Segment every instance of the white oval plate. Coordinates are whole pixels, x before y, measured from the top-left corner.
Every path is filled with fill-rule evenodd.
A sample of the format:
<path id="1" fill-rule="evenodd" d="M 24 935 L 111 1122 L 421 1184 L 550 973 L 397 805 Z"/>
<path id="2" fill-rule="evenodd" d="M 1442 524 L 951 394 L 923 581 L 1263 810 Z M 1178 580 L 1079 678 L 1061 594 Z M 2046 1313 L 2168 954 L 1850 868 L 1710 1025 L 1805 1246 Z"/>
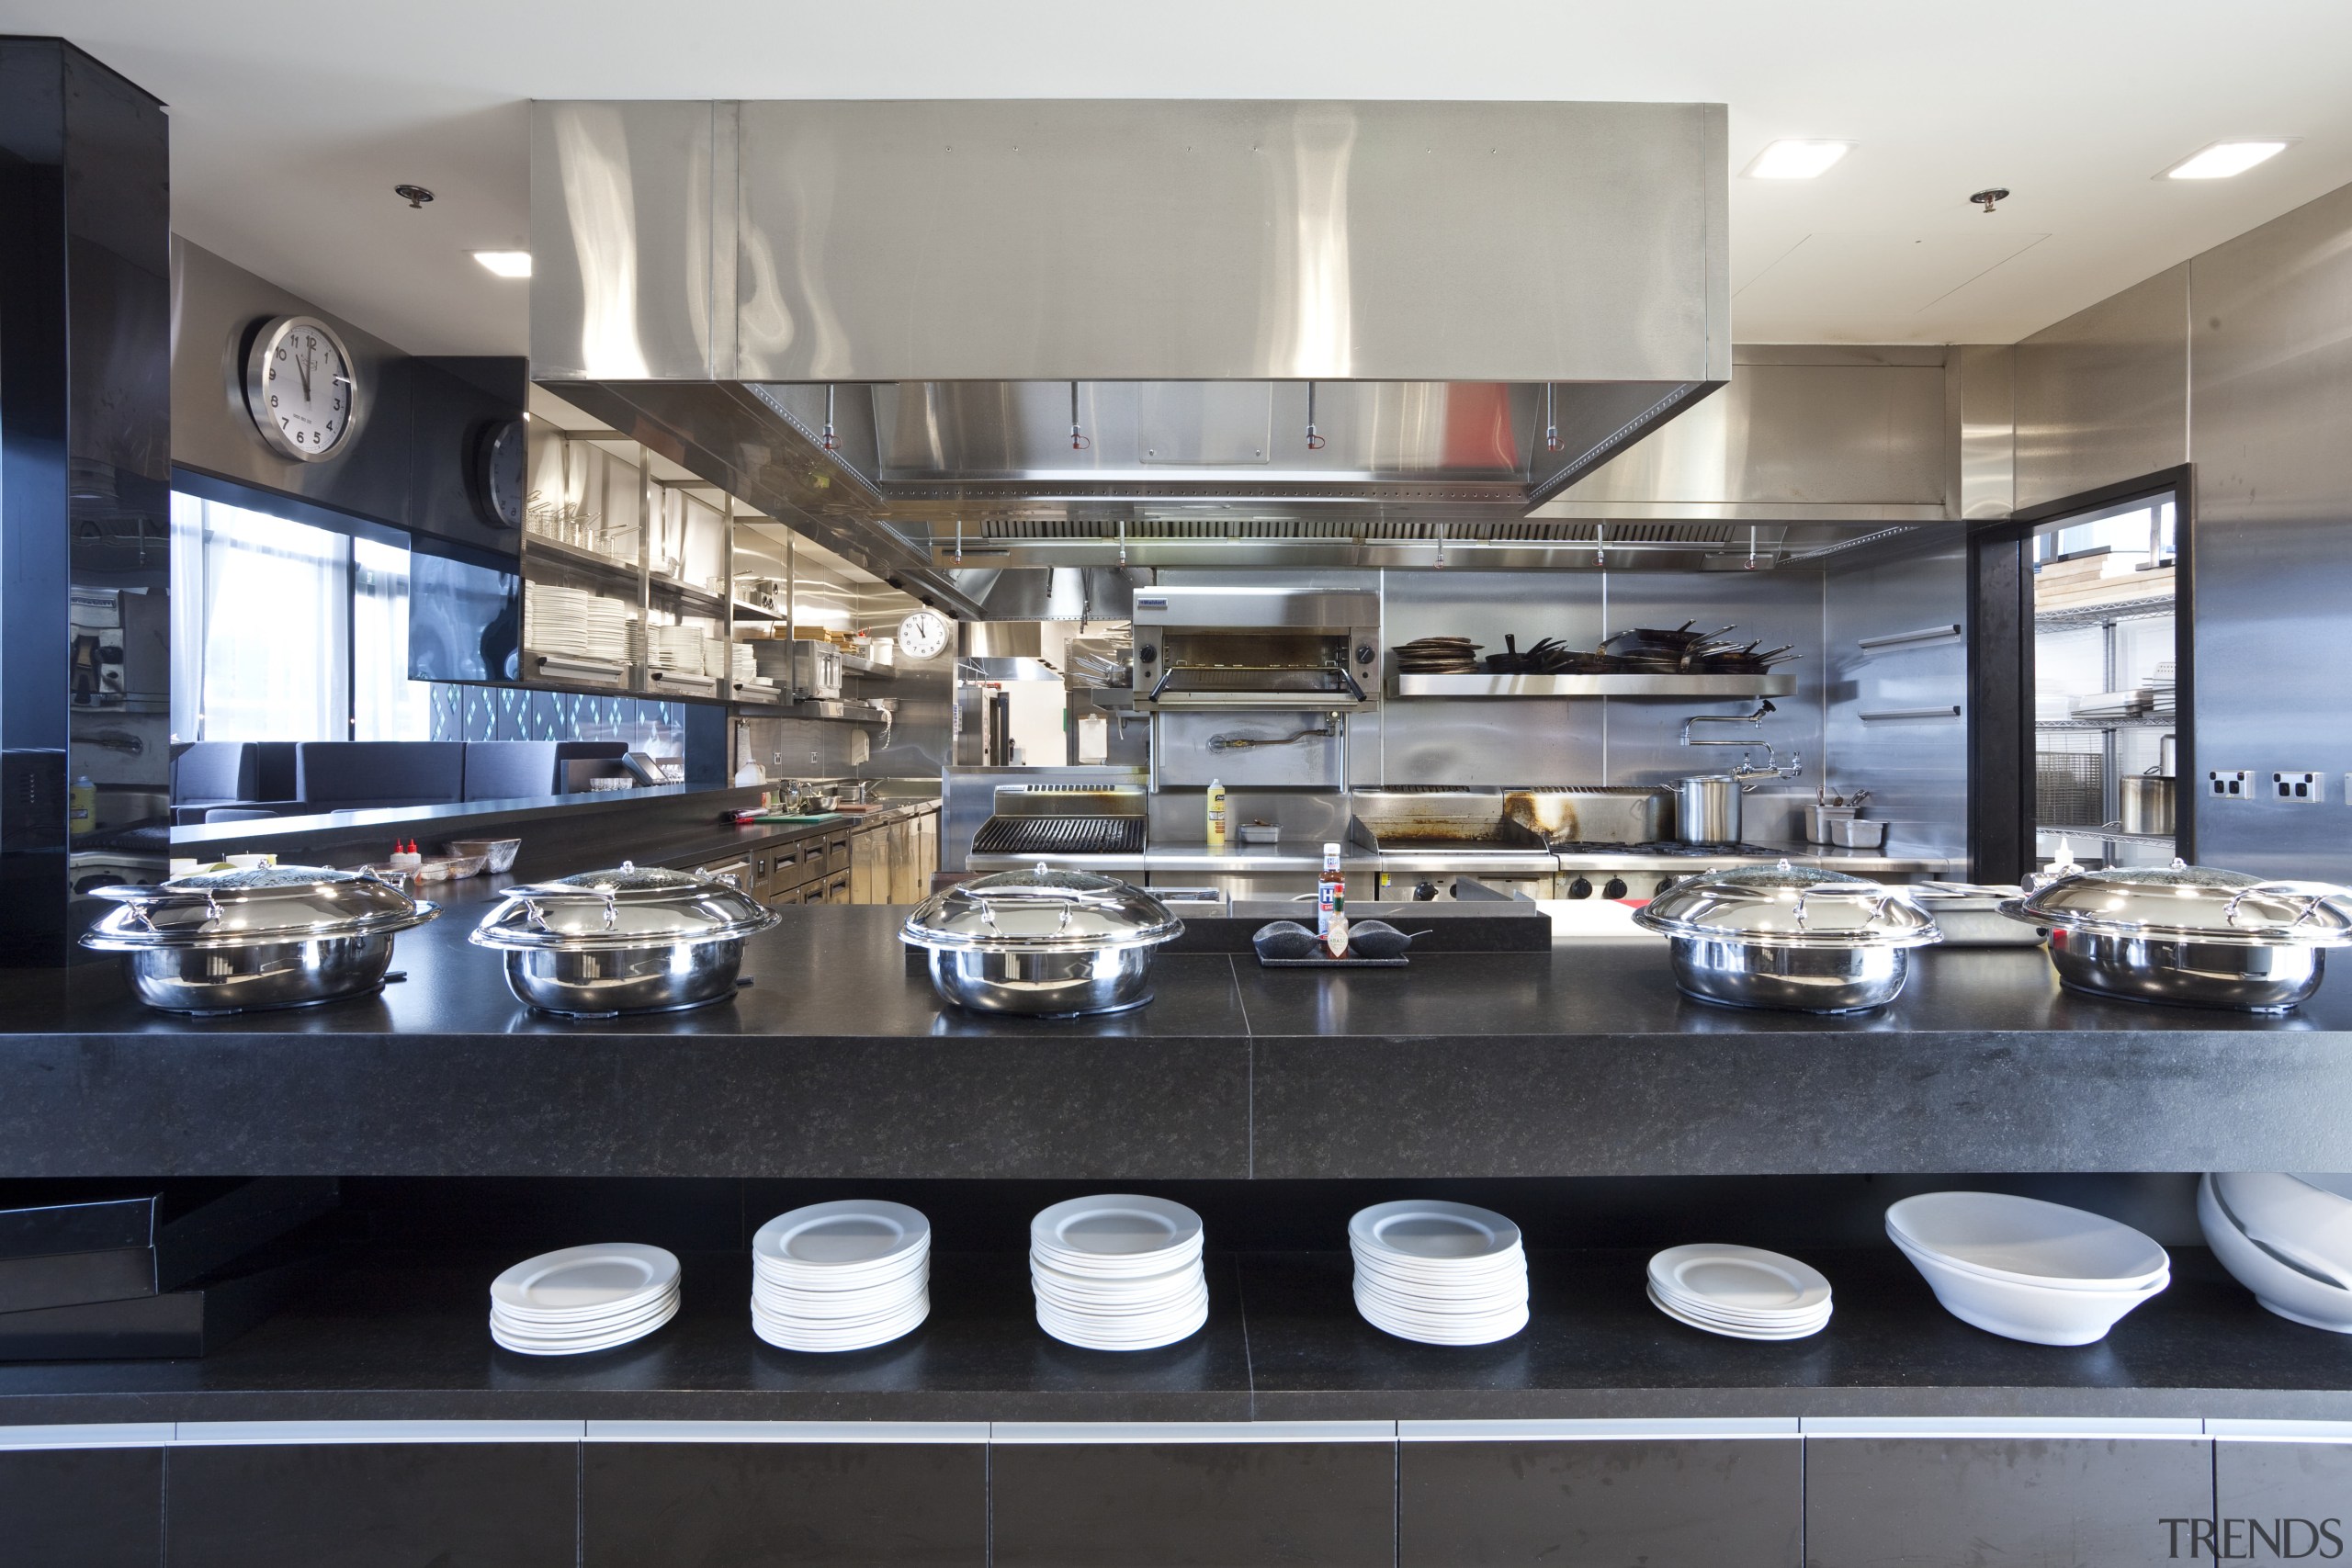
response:
<path id="1" fill-rule="evenodd" d="M 491 1284 L 492 1298 L 514 1314 L 533 1320 L 550 1322 L 591 1318 L 654 1297 L 678 1281 L 680 1268 L 677 1257 L 664 1249 L 641 1244 L 614 1243 L 570 1247 L 526 1259 L 500 1274 Z"/>
<path id="2" fill-rule="evenodd" d="M 932 1228 L 923 1213 L 907 1205 L 878 1200 L 842 1200 L 796 1209 L 770 1219 L 754 1235 L 752 1248 L 755 1258 L 790 1271 L 823 1274 L 880 1266 L 928 1247 Z"/>
<path id="3" fill-rule="evenodd" d="M 1679 1311 L 1660 1298 L 1652 1287 L 1647 1292 L 1652 1304 L 1663 1314 L 1677 1322 L 1702 1331 L 1724 1337 L 1763 1342 L 1786 1340 L 1807 1337 L 1818 1333 L 1827 1325 L 1826 1316 L 1819 1324 L 1791 1329 L 1766 1330 L 1740 1327 L 1707 1322 Z"/>
<path id="4" fill-rule="evenodd" d="M 1670 1301 L 1697 1303 L 1716 1313 L 1772 1316 L 1810 1314 L 1831 1301 L 1831 1283 L 1815 1269 L 1795 1258 L 1767 1250 L 1734 1245 L 1692 1244 L 1662 1250 L 1649 1260 L 1648 1274 L 1653 1285 Z"/>
<path id="5" fill-rule="evenodd" d="M 2136 1229 L 2091 1212 L 2015 1195 L 1966 1191 L 1946 1191 L 1916 1195 L 1889 1206 L 1885 1224 L 1926 1253 L 1995 1277 L 2056 1288 L 2128 1291 L 2169 1270 L 2169 1258 L 2162 1247 Z"/>
<path id="6" fill-rule="evenodd" d="M 1496 1257 L 1521 1248 L 1520 1228 L 1499 1213 L 1469 1205 L 1433 1200 L 1404 1200 L 1370 1206 L 1351 1217 L 1349 1229 L 1351 1241 L 1368 1249 L 1399 1258 L 1446 1262 L 1462 1262 Z"/>
<path id="7" fill-rule="evenodd" d="M 650 1335 L 675 1315 L 677 1308 L 674 1301 L 668 1309 L 650 1323 L 605 1337 L 582 1341 L 551 1341 L 518 1338 L 505 1332 L 494 1324 L 490 1330 L 493 1341 L 507 1349 L 522 1354 L 545 1356 L 585 1354 L 626 1345 Z"/>
<path id="8" fill-rule="evenodd" d="M 1144 1194 L 1108 1194 L 1069 1200 L 1042 1210 L 1032 1222 L 1033 1248 L 1052 1259 L 1065 1257 L 1079 1265 L 1072 1272 L 1091 1271 L 1088 1265 L 1115 1265 L 1150 1261 L 1164 1254 L 1199 1247 L 1204 1239 L 1201 1216 L 1184 1205 Z"/>

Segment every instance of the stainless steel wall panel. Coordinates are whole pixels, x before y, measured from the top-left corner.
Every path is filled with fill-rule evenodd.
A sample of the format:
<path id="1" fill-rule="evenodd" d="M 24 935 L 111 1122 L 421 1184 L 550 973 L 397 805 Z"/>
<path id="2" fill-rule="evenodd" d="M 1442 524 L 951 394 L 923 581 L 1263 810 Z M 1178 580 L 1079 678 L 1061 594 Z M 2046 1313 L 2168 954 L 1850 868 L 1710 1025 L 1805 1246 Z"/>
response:
<path id="1" fill-rule="evenodd" d="M 2024 509 L 2178 465 L 2188 459 L 2188 266 L 2183 263 L 2024 339 L 2015 349 L 2016 507 Z"/>
<path id="2" fill-rule="evenodd" d="M 712 336 L 714 107 L 705 101 L 540 102 L 531 107 L 532 372 L 535 379 L 710 379 L 718 374 Z"/>
<path id="3" fill-rule="evenodd" d="M 1963 520 L 1990 520 L 2007 516 L 2016 509 L 2017 460 L 2014 348 L 2008 345 L 1964 345 L 1952 350 L 1952 368 L 1958 382 L 1953 436 L 1957 443 L 1956 511 Z"/>
<path id="4" fill-rule="evenodd" d="M 1366 743 L 1374 723 L 1360 721 L 1353 761 L 1356 782 L 1440 784 L 1562 784 L 1606 782 L 1603 703 L 1566 699 L 1391 700 L 1377 716 L 1377 741 Z M 1396 570 L 1382 573 L 1384 639 L 1391 648 L 1428 635 L 1464 635 L 1499 653 L 1509 633 L 1524 648 L 1549 635 L 1581 648 L 1595 646 L 1603 634 L 1603 574 L 1476 573 Z"/>
<path id="5" fill-rule="evenodd" d="M 2352 347 L 2346 301 L 2352 299 L 2352 187 L 2322 198 L 2195 258 L 2189 265 L 2194 317 L 2191 395 L 2198 513 L 2194 534 L 2195 727 L 2199 769 L 2254 769 L 2260 784 L 2274 771 L 2322 770 L 2329 784 L 2324 806 L 2212 801 L 2192 792 L 2199 860 L 2260 874 L 2352 881 L 2352 689 L 2336 657 L 2352 607 Z"/>
<path id="6" fill-rule="evenodd" d="M 1866 508 L 1891 518 L 1942 516 L 1947 492 L 1945 376 L 1940 349 L 1883 359 L 1883 351 L 1792 348 L 1768 354 L 1743 346 L 1729 386 L 1579 481 L 1534 513 L 1536 516 L 1629 516 L 1628 505 L 1641 505 L 1640 515 L 1661 515 L 1683 507 L 1769 507 L 1761 515 L 1810 515 L 1822 506 Z"/>
<path id="7" fill-rule="evenodd" d="M 1251 378 L 1693 380 L 1719 379 L 1726 318 L 1723 113 L 1704 104 L 1124 101 L 765 102 L 741 104 L 741 367 L 744 377 L 782 380 Z M 685 105 L 542 105 L 533 161 L 579 170 L 548 200 L 603 199 L 588 181 L 628 176 L 612 126 Z M 580 307 L 567 299 L 547 323 L 557 333 Z"/>
<path id="8" fill-rule="evenodd" d="M 1967 552 L 1963 543 L 1955 541 L 1931 553 L 1830 574 L 1824 581 L 1825 626 L 1820 658 L 1826 673 L 1824 774 L 1840 794 L 1864 786 L 1873 793 L 1868 814 L 1890 822 L 1890 835 L 1905 847 L 1963 855 L 1967 838 L 1967 726 L 1965 717 L 1864 720 L 1862 714 L 1965 706 L 1966 642 L 1958 636 L 1860 649 L 1856 642 L 1938 626 L 1968 624 Z"/>

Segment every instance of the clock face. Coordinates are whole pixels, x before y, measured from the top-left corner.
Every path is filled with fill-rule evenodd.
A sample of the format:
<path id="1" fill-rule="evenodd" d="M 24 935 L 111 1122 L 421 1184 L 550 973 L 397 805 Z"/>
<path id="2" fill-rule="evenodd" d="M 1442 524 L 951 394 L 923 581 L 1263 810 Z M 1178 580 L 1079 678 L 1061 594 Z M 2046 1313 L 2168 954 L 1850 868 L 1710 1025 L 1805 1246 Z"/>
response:
<path id="1" fill-rule="evenodd" d="M 950 630 L 948 622 L 935 612 L 927 609 L 918 611 L 907 616 L 899 627 L 899 645 L 910 659 L 928 660 L 938 657 L 948 646 Z"/>
<path id="2" fill-rule="evenodd" d="M 245 398 L 248 411 L 265 442 L 281 455 L 313 462 L 342 451 L 356 425 L 359 389 L 352 357 L 334 331 L 313 318 L 295 316 L 266 321 L 257 331 L 246 364 Z"/>
<path id="3" fill-rule="evenodd" d="M 510 529 L 521 527 L 525 509 L 526 424 L 521 420 L 503 420 L 490 426 L 481 434 L 475 455 L 475 500 L 482 520 L 491 526 Z"/>

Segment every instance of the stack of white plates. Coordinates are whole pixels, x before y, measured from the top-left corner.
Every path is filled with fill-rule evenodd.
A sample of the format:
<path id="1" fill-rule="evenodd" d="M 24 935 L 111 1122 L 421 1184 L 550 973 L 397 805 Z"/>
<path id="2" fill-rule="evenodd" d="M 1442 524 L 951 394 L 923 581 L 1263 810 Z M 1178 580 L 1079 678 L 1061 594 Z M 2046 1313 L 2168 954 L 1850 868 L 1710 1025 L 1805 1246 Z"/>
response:
<path id="1" fill-rule="evenodd" d="M 738 642 L 729 645 L 729 674 L 736 682 L 750 682 L 758 680 L 755 650 L 749 643 Z"/>
<path id="2" fill-rule="evenodd" d="M 690 673 L 703 673 L 705 669 L 704 638 L 702 632 L 695 626 L 654 625 L 646 629 L 647 662 L 651 668 Z"/>
<path id="3" fill-rule="evenodd" d="M 2168 1254 L 2150 1237 L 2129 1226 L 2088 1212 L 2029 1198 L 1983 1192 L 1950 1191 L 1917 1195 L 1891 1205 L 1884 1219 L 1889 1236 L 1917 1268 L 1944 1308 L 1967 1323 L 2009 1338 L 2051 1345 L 2084 1345 L 2102 1338 L 2118 1319 L 2163 1291 L 2170 1281 Z"/>
<path id="4" fill-rule="evenodd" d="M 1520 1230 L 1503 1215 L 1472 1206 L 1439 1201 L 1408 1200 L 1374 1205 L 1356 1213 L 1350 1222 L 1351 1249 L 1355 1260 L 1354 1300 L 1365 1320 L 1390 1335 L 1425 1344 L 1483 1345 L 1508 1337 L 1524 1328 L 1529 1319 L 1526 1261 Z"/>
<path id="5" fill-rule="evenodd" d="M 1648 1295 L 1653 1304 L 1674 1320 L 1710 1333 L 1750 1340 L 1781 1340 L 1805 1337 L 1822 1331 L 1832 1315 L 1831 1286 L 1823 1275 L 1800 1260 L 1761 1249 L 1731 1245 L 1694 1244 L 1667 1249 L 1655 1256 L 1648 1264 Z"/>
<path id="6" fill-rule="evenodd" d="M 573 1355 L 616 1348 L 650 1335 L 675 1315 L 680 1303 L 680 1269 L 677 1257 L 662 1248 L 637 1244 L 616 1243 L 567 1248 L 528 1259 L 503 1272 L 491 1285 L 490 1331 L 495 1343 L 508 1349 L 533 1355 Z"/>
<path id="7" fill-rule="evenodd" d="M 769 1344 L 792 1350 L 833 1352 L 867 1348 L 900 1337 L 922 1323 L 928 1314 L 928 1265 L 932 1230 L 924 1214 L 908 1206 L 881 1201 L 845 1200 L 793 1210 L 767 1222 L 752 1239 L 753 1287 L 751 1306 L 753 1332 Z"/>
<path id="8" fill-rule="evenodd" d="M 1117 1194 L 1076 1199 L 1051 1206 L 1033 1219 L 1031 1265 L 1038 1323 L 1048 1335 L 1074 1346 L 1108 1350 L 1142 1350 L 1175 1343 L 1197 1332 L 1207 1322 L 1208 1299 L 1203 1263 L 1204 1230 L 1199 1214 L 1181 1204 L 1148 1196 Z"/>
<path id="9" fill-rule="evenodd" d="M 525 644 L 534 651 L 619 662 L 626 660 L 628 647 L 628 608 L 623 602 L 560 585 L 534 583 L 526 586 Z"/>
<path id="10" fill-rule="evenodd" d="M 706 636 L 701 638 L 701 658 L 703 673 L 725 679 L 730 675 L 732 668 L 730 654 L 731 644 L 726 638 Z"/>

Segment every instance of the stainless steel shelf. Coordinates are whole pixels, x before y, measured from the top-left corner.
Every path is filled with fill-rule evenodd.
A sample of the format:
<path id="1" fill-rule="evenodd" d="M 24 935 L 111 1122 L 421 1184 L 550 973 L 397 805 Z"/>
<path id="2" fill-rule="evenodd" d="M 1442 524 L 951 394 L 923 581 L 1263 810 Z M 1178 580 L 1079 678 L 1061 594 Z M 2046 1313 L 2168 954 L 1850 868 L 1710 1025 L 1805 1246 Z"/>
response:
<path id="1" fill-rule="evenodd" d="M 2116 842 L 2163 845 L 2174 843 L 2176 836 L 2123 832 L 2119 828 L 2105 826 L 2055 826 L 2036 824 L 2036 832 L 2042 835 L 2091 839 Z"/>
<path id="2" fill-rule="evenodd" d="M 1486 697 L 1496 698 L 1548 697 L 1647 697 L 1724 698 L 1792 695 L 1797 689 L 1797 678 L 1791 674 L 1587 674 L 1519 675 L 1482 674 L 1401 674 L 1393 678 L 1391 694 L 1399 698 Z"/>
<path id="3" fill-rule="evenodd" d="M 2037 720 L 2034 727 L 2039 731 L 2065 732 L 2099 732 L 2120 729 L 2143 728 L 2177 729 L 2179 721 L 2177 714 L 2123 718 L 2073 718 L 2058 720 Z"/>
<path id="4" fill-rule="evenodd" d="M 2166 594 L 2037 611 L 2034 616 L 2035 630 L 2053 630 L 2103 626 L 2120 621 L 2167 616 L 2176 613 L 2177 602 L 2173 594 Z"/>

